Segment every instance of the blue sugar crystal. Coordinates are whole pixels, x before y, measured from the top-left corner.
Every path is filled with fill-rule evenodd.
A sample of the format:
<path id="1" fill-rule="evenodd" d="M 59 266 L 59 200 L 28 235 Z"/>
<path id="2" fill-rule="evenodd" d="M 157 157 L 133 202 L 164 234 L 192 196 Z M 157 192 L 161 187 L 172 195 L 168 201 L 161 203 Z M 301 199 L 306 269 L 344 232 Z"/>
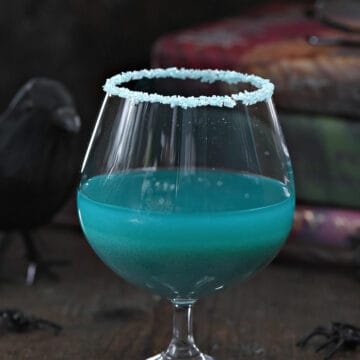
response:
<path id="1" fill-rule="evenodd" d="M 107 80 L 104 86 L 104 91 L 111 95 L 115 95 L 122 98 L 131 99 L 136 103 L 142 102 L 146 102 L 166 104 L 172 107 L 192 108 L 202 106 L 212 106 L 233 108 L 237 102 L 241 102 L 245 105 L 252 105 L 258 102 L 266 101 L 270 99 L 274 90 L 274 85 L 268 80 L 255 75 L 251 75 L 240 73 L 235 71 L 219 70 L 203 70 L 178 68 L 174 68 L 144 70 L 124 72 L 114 76 Z M 166 96 L 155 93 L 150 93 L 138 91 L 134 91 L 120 85 L 133 80 L 139 80 L 145 78 L 151 79 L 164 78 L 187 79 L 198 80 L 205 83 L 212 83 L 216 81 L 221 81 L 229 84 L 244 83 L 250 83 L 258 90 L 239 92 L 234 94 L 221 96 L 214 95 L 210 96 L 187 97 L 175 95 L 171 96 Z"/>

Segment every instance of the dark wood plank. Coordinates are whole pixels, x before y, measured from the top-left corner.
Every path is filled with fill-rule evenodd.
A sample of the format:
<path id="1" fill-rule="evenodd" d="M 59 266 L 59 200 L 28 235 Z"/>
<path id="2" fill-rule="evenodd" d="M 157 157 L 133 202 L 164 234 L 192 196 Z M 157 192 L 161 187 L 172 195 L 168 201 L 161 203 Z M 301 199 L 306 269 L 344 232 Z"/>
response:
<path id="1" fill-rule="evenodd" d="M 4 275 L 9 279 L 0 282 L 0 308 L 19 308 L 28 313 L 60 323 L 65 328 L 58 337 L 43 331 L 19 335 L 3 333 L 0 337 L 0 359 L 10 360 L 21 359 L 101 359 L 142 360 L 163 350 L 171 337 L 171 306 L 156 296 L 128 284 L 114 274 L 95 256 L 79 231 L 50 227 L 40 232 L 43 252 L 49 257 L 71 259 L 71 266 L 57 270 L 61 277 L 61 282 L 56 284 L 41 279 L 32 289 L 23 285 L 22 276 L 24 269 L 23 252 L 20 241 L 13 241 L 11 250 L 2 266 Z M 295 345 L 296 341 L 304 334 L 319 324 L 327 325 L 331 319 L 360 324 L 360 284 L 348 273 L 332 269 L 301 268 L 297 266 L 271 265 L 252 279 L 201 301 L 195 306 L 196 336 L 200 348 L 221 360 L 254 359 L 258 360 L 319 359 L 323 357 L 313 354 L 314 344 L 301 351 Z M 358 352 L 338 355 L 335 359 L 360 359 L 360 347 Z"/>

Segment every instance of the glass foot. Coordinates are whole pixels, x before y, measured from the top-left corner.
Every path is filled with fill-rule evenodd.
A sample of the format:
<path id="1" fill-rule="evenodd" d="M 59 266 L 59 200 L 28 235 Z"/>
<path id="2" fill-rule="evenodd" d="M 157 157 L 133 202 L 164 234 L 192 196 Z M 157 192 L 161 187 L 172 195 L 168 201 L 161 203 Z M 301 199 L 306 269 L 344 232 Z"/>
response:
<path id="1" fill-rule="evenodd" d="M 215 360 L 215 359 L 207 355 L 201 353 L 194 341 L 192 330 L 192 304 L 189 300 L 189 302 L 181 304 L 174 303 L 173 330 L 173 337 L 167 349 L 162 353 L 149 358 L 146 360 Z"/>
<path id="2" fill-rule="evenodd" d="M 160 354 L 156 355 L 145 360 L 217 360 L 207 355 L 201 354 L 195 357 L 180 358 L 178 357 L 169 357 L 164 354 Z"/>

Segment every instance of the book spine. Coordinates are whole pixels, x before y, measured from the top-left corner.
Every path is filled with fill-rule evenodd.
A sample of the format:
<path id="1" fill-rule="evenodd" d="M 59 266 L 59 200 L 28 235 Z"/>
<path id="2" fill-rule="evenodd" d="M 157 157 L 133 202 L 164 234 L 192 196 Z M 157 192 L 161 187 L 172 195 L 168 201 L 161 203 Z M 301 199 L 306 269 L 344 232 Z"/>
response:
<path id="1" fill-rule="evenodd" d="M 356 276 L 360 276 L 360 211 L 304 206 L 297 206 L 295 216 L 294 225 L 288 241 L 282 250 L 280 255 L 277 261 L 295 264 L 293 263 L 309 264 L 316 266 L 333 266 L 347 268 L 354 270 Z"/>
<path id="2" fill-rule="evenodd" d="M 279 117 L 289 150 L 295 176 L 297 199 L 301 202 L 320 205 L 330 205 L 340 207 L 360 208 L 360 122 L 338 117 L 303 115 L 280 113 Z"/>
<path id="3" fill-rule="evenodd" d="M 293 228 L 289 238 L 289 242 L 320 246 L 325 245 L 331 247 L 352 249 L 360 245 L 360 211 L 341 209 L 306 206 L 297 205 L 295 213 L 295 218 Z"/>

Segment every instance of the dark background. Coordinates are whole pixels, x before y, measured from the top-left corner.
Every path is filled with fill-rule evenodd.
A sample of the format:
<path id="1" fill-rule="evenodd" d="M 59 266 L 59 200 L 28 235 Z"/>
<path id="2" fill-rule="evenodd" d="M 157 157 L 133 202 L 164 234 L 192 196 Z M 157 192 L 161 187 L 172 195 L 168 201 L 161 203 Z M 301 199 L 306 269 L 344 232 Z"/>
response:
<path id="1" fill-rule="evenodd" d="M 106 78 L 123 70 L 140 68 L 149 66 L 150 53 L 153 42 L 162 34 L 196 24 L 217 19 L 222 17 L 239 15 L 253 6 L 267 1 L 255 0 L 188 0 L 177 1 L 155 0 L 108 0 L 94 1 L 76 0 L 68 1 L 46 0 L 13 0 L 0 2 L 0 38 L 1 46 L 0 67 L 1 71 L 0 104 L 2 110 L 6 107 L 16 90 L 31 77 L 38 76 L 50 77 L 64 82 L 74 96 L 84 125 L 82 139 L 85 145 L 103 95 L 101 87 Z"/>

